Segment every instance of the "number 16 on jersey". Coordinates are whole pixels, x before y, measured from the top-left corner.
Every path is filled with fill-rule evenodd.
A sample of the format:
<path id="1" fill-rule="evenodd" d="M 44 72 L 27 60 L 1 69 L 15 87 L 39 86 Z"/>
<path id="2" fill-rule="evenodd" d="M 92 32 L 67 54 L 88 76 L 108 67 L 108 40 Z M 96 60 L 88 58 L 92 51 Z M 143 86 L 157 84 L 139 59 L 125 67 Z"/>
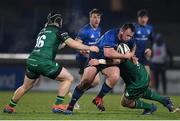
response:
<path id="1" fill-rule="evenodd" d="M 46 36 L 44 35 L 40 35 L 42 36 L 38 36 L 37 41 L 35 47 L 40 48 L 44 46 L 44 41 L 46 38 Z"/>

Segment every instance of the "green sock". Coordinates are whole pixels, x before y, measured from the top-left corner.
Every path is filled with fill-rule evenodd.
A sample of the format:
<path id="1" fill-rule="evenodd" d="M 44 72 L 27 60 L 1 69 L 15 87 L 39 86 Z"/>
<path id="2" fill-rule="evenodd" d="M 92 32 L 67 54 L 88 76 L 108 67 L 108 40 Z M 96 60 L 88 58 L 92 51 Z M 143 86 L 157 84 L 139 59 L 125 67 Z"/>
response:
<path id="1" fill-rule="evenodd" d="M 64 97 L 62 96 L 57 96 L 56 99 L 55 104 L 58 105 L 63 103 L 64 99 Z"/>
<path id="2" fill-rule="evenodd" d="M 17 103 L 11 99 L 9 105 L 9 106 L 14 107 L 18 104 Z"/>
<path id="3" fill-rule="evenodd" d="M 143 98 L 152 100 L 160 102 L 162 104 L 164 104 L 164 96 L 162 96 L 148 88 L 145 92 L 143 96 Z"/>
<path id="4" fill-rule="evenodd" d="M 151 109 L 152 107 L 152 105 L 145 102 L 141 100 L 136 100 L 136 104 L 135 108 L 138 109 Z"/>

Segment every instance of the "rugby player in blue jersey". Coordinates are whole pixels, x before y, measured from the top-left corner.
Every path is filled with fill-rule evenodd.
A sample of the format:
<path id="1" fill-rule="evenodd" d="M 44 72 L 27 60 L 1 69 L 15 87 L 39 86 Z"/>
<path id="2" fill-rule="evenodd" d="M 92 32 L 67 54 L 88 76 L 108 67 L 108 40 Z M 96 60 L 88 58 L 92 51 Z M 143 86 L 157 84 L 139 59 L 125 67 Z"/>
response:
<path id="1" fill-rule="evenodd" d="M 96 9 L 91 10 L 89 13 L 89 24 L 84 25 L 80 30 L 76 38 L 76 40 L 86 45 L 95 45 L 98 39 L 100 38 L 101 34 L 101 28 L 99 26 L 101 19 L 101 15 L 102 15 L 100 11 L 101 10 L 99 10 L 95 8 Z M 86 66 L 87 62 L 89 58 L 89 55 L 81 51 L 77 53 L 76 60 L 80 70 L 79 71 L 80 76 L 82 77 L 83 71 L 84 73 L 84 69 Z M 94 86 L 98 84 L 100 79 L 99 80 L 99 76 L 98 74 L 95 78 L 93 87 Z"/>
<path id="2" fill-rule="evenodd" d="M 89 12 L 89 23 L 85 25 L 82 27 L 77 35 L 77 36 L 75 40 L 86 45 L 95 45 L 98 39 L 100 38 L 101 34 L 101 28 L 99 26 L 101 20 L 101 16 L 102 14 L 100 10 L 95 8 Z M 84 73 L 84 69 L 86 66 L 89 58 L 89 54 L 87 53 L 82 52 L 84 51 L 79 51 L 76 56 L 76 61 L 79 68 L 79 73 L 82 78 L 83 71 Z M 90 88 L 94 87 L 99 84 L 100 80 L 100 78 L 99 74 L 97 74 Z M 79 107 L 80 107 L 78 103 L 76 103 L 75 108 L 75 109 L 79 109 Z M 70 92 L 69 91 L 68 95 L 71 99 L 72 96 L 72 93 Z"/>
<path id="3" fill-rule="evenodd" d="M 94 59 L 98 59 L 100 61 L 104 60 L 109 61 L 111 61 L 113 59 L 129 59 L 133 57 L 134 56 L 134 52 L 128 52 L 125 54 L 121 54 L 116 51 L 116 47 L 119 43 L 126 42 L 127 42 L 133 37 L 134 33 L 134 25 L 130 23 L 126 24 L 125 24 L 120 28 L 116 29 L 112 29 L 105 33 L 99 40 L 99 41 L 96 46 L 100 47 L 99 48 L 99 53 L 92 53 L 90 54 L 90 58 L 89 65 L 86 67 L 82 76 L 82 80 L 81 80 L 80 84 L 77 85 L 73 93 L 73 95 L 66 111 L 62 110 L 63 113 L 66 114 L 72 114 L 73 112 L 74 106 L 78 100 L 83 94 L 85 91 L 89 89 L 89 88 L 92 84 L 94 80 L 94 79 L 98 73 L 99 72 L 106 76 L 106 80 L 104 83 L 100 92 L 94 100 L 92 101 L 97 107 L 99 109 L 102 111 L 106 110 L 105 109 L 103 105 L 103 98 L 107 93 L 111 91 L 114 86 L 119 79 L 120 77 L 120 72 L 119 67 L 116 67 L 118 66 L 112 64 L 112 65 L 101 64 L 96 66 L 90 64 Z"/>
<path id="4" fill-rule="evenodd" d="M 134 39 L 136 44 L 136 50 L 135 54 L 137 57 L 139 62 L 143 65 L 144 65 L 149 74 L 150 74 L 149 60 L 152 54 L 151 48 L 154 36 L 153 28 L 152 26 L 148 24 L 149 17 L 148 12 L 146 9 L 142 9 L 137 12 L 137 16 L 138 22 L 136 23 L 134 23 L 135 29 Z"/>

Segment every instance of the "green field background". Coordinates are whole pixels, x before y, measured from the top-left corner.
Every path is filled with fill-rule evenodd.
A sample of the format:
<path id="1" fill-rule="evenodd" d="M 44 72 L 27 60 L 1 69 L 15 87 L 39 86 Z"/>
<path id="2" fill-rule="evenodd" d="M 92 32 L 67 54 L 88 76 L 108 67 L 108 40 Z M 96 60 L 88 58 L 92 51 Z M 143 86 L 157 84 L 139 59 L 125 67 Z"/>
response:
<path id="1" fill-rule="evenodd" d="M 80 106 L 80 110 L 75 110 L 73 115 L 53 114 L 51 111 L 51 107 L 53 104 L 56 96 L 56 92 L 30 92 L 23 97 L 20 101 L 16 108 L 16 113 L 14 114 L 5 114 L 2 112 L 3 108 L 9 101 L 13 93 L 14 92 L 0 92 L 0 120 L 32 120 L 54 120 L 52 119 L 59 120 L 111 120 L 132 120 L 136 119 L 137 120 L 150 119 L 155 120 L 153 119 L 160 120 L 180 120 L 180 113 L 169 113 L 166 108 L 165 108 L 160 104 L 156 102 L 151 101 L 147 101 L 151 103 L 153 102 L 158 106 L 158 110 L 152 115 L 140 115 L 142 112 L 142 110 L 124 108 L 120 105 L 121 95 L 117 94 L 109 94 L 104 98 L 106 110 L 105 112 L 100 112 L 91 102 L 95 94 L 93 94 L 85 93 L 83 97 L 79 100 Z M 179 106 L 180 104 L 180 96 L 171 96 L 175 106 Z M 66 97 L 65 103 L 67 103 L 70 99 Z"/>

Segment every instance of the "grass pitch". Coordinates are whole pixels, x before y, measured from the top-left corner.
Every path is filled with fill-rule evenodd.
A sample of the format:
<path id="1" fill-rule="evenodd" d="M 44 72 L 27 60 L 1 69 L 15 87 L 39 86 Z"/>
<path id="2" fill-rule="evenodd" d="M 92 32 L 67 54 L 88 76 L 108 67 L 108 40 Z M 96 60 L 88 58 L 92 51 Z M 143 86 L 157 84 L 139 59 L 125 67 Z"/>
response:
<path id="1" fill-rule="evenodd" d="M 132 109 L 123 108 L 120 104 L 121 95 L 115 94 L 109 94 L 104 98 L 106 110 L 105 112 L 100 112 L 91 102 L 95 94 L 87 94 L 87 93 L 81 98 L 79 102 L 80 104 L 80 110 L 75 110 L 73 115 L 53 114 L 51 111 L 51 107 L 54 102 L 56 96 L 56 92 L 30 92 L 24 96 L 17 106 L 16 109 L 16 113 L 14 114 L 6 114 L 2 112 L 4 106 L 9 103 L 9 99 L 10 100 L 13 93 L 14 92 L 0 92 L 0 120 L 32 120 L 45 120 L 43 119 L 50 120 L 54 119 L 57 120 L 90 120 L 88 119 L 95 120 L 141 120 L 148 119 L 155 120 L 153 119 L 160 120 L 180 120 L 180 114 L 179 112 L 175 113 L 169 113 L 166 108 L 165 108 L 160 104 L 156 102 L 150 101 L 147 102 L 152 102 L 156 104 L 158 106 L 158 110 L 152 115 L 140 115 L 142 112 L 142 110 Z M 172 99 L 176 107 L 180 105 L 180 96 L 171 96 Z M 65 101 L 66 102 L 70 101 L 69 100 L 68 96 Z"/>

